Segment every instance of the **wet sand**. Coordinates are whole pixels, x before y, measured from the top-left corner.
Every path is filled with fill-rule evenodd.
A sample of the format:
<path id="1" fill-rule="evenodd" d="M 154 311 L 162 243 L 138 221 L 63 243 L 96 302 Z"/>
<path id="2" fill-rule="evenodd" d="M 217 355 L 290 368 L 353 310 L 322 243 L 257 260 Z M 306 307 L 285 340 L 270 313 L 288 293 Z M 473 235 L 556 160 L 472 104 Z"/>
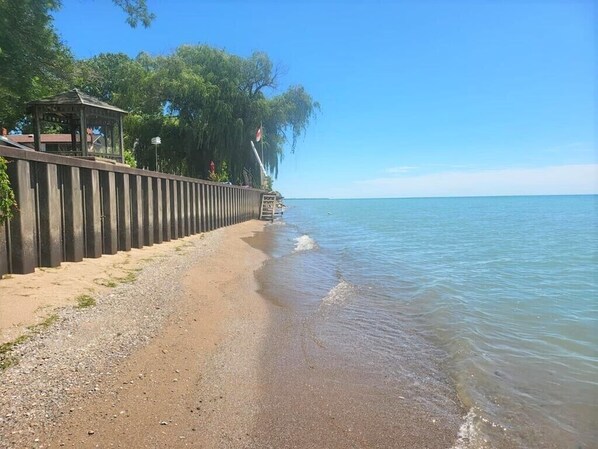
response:
<path id="1" fill-rule="evenodd" d="M 260 231 L 264 223 L 250 222 L 219 230 L 218 244 L 205 250 L 199 263 L 180 276 L 184 287 L 173 313 L 159 334 L 100 379 L 101 389 L 92 395 L 75 396 L 43 434 L 36 434 L 35 447 L 208 448 L 450 448 L 456 439 L 458 424 L 419 406 L 416 398 L 409 396 L 409 382 L 388 384 L 383 377 L 369 374 L 367 366 L 354 366 L 337 357 L 310 329 L 303 316 L 281 298 L 266 298 L 258 293 L 259 285 L 254 274 L 267 259 L 268 235 Z"/>

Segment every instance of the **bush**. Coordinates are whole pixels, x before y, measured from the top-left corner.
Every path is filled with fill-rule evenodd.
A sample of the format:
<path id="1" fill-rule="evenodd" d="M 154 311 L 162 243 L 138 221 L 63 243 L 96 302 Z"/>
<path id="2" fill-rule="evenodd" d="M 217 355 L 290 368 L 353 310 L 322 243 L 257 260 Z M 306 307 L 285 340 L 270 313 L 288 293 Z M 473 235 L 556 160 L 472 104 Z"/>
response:
<path id="1" fill-rule="evenodd" d="M 7 171 L 7 160 L 0 156 L 0 224 L 12 218 L 17 205 L 14 194 L 10 184 Z"/>

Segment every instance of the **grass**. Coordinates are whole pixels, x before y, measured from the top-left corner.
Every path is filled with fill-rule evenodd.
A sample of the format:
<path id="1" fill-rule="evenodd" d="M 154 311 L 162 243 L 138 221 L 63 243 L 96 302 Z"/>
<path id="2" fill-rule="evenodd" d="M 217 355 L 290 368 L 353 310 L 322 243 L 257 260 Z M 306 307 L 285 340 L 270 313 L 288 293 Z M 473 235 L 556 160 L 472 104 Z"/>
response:
<path id="1" fill-rule="evenodd" d="M 4 370 L 18 363 L 18 358 L 12 354 L 15 347 L 29 340 L 30 336 L 28 335 L 23 335 L 12 341 L 0 345 L 0 371 Z"/>
<path id="2" fill-rule="evenodd" d="M 98 278 L 92 281 L 98 285 L 99 285 L 107 287 L 112 288 L 116 287 L 118 285 L 115 281 L 111 279 Z"/>
<path id="3" fill-rule="evenodd" d="M 126 276 L 121 278 L 117 278 L 117 280 L 123 283 L 132 283 L 136 281 L 137 279 L 137 273 L 134 271 L 129 271 Z"/>
<path id="4" fill-rule="evenodd" d="M 59 316 L 56 314 L 52 314 L 47 317 L 41 322 L 35 325 L 29 326 L 27 327 L 28 333 L 21 335 L 14 340 L 0 345 L 0 372 L 18 363 L 18 359 L 13 353 L 15 348 L 29 340 L 35 335 L 47 329 L 59 320 Z"/>
<path id="5" fill-rule="evenodd" d="M 109 279 L 103 278 L 97 278 L 93 280 L 95 284 L 111 288 L 117 287 L 120 283 L 132 283 L 136 281 L 139 273 L 143 268 L 132 268 L 128 269 L 120 267 L 121 266 L 114 265 L 113 268 L 121 270 L 127 273 L 124 277 L 109 276 Z"/>
<path id="6" fill-rule="evenodd" d="M 91 307 L 96 305 L 96 302 L 94 298 L 89 295 L 83 294 L 76 297 L 77 303 L 77 308 L 82 309 Z"/>
<path id="7" fill-rule="evenodd" d="M 45 320 L 40 323 L 36 326 L 35 327 L 39 329 L 44 330 L 50 327 L 50 326 L 58 321 L 58 314 L 56 313 L 51 314 L 53 315 L 48 315 Z"/>

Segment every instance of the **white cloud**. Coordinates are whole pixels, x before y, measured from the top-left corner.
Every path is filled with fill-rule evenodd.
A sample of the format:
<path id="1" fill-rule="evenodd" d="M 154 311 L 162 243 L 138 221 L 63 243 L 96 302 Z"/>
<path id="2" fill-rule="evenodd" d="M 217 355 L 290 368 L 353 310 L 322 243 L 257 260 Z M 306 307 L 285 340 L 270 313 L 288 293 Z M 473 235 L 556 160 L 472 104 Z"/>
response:
<path id="1" fill-rule="evenodd" d="M 406 173 L 410 171 L 412 171 L 418 168 L 419 167 L 411 166 L 400 166 L 396 167 L 392 167 L 388 168 L 383 172 L 390 174 L 401 174 Z"/>
<path id="2" fill-rule="evenodd" d="M 543 167 L 539 168 L 517 168 L 470 171 L 450 171 L 416 176 L 386 177 L 354 182 L 350 189 L 335 191 L 335 197 L 411 197 L 434 196 L 482 196 L 505 195 L 539 195 L 562 194 L 598 194 L 598 164 L 580 164 Z"/>

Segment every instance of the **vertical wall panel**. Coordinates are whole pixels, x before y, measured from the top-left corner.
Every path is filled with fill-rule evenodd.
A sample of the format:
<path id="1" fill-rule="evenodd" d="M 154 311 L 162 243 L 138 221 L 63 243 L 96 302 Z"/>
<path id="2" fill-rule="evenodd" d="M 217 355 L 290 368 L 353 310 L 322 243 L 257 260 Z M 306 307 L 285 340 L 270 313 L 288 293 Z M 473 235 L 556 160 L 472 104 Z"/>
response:
<path id="1" fill-rule="evenodd" d="M 179 228 L 179 199 L 178 201 L 179 191 L 178 182 L 175 180 L 170 180 L 170 195 L 171 203 L 170 201 L 171 217 L 171 238 L 176 240 L 179 236 L 178 230 Z"/>
<path id="2" fill-rule="evenodd" d="M 144 244 L 148 246 L 152 246 L 154 242 L 154 232 L 153 228 L 154 224 L 153 183 L 151 177 L 147 176 L 142 176 L 143 200 L 144 233 Z"/>
<path id="3" fill-rule="evenodd" d="M 207 188 L 207 194 L 208 214 L 208 231 L 215 229 L 214 203 L 214 186 L 210 184 L 206 186 Z"/>
<path id="4" fill-rule="evenodd" d="M 0 280 L 3 275 L 9 273 L 9 259 L 8 261 L 9 251 L 7 235 L 7 228 L 5 224 L 0 224 Z"/>
<path id="5" fill-rule="evenodd" d="M 77 262 L 82 260 L 84 255 L 83 224 L 82 192 L 81 188 L 80 172 L 78 167 L 74 167 L 62 166 L 63 183 L 64 229 L 64 247 L 65 251 L 64 258 L 65 261 Z"/>
<path id="6" fill-rule="evenodd" d="M 139 175 L 131 175 L 130 188 L 131 193 L 130 197 L 131 201 L 131 245 L 135 248 L 142 248 L 144 245 L 144 225 L 143 202 L 143 196 L 142 177 Z"/>
<path id="7" fill-rule="evenodd" d="M 117 222 L 116 199 L 116 194 L 115 177 L 113 172 L 107 172 L 101 171 L 100 178 L 102 210 L 102 217 L 103 221 L 102 226 L 103 254 L 116 254 L 118 247 Z"/>
<path id="8" fill-rule="evenodd" d="M 161 179 L 162 189 L 162 204 L 163 208 L 162 213 L 163 239 L 165 241 L 171 241 L 171 192 L 170 188 L 171 184 L 168 179 Z"/>
<path id="9" fill-rule="evenodd" d="M 186 219 L 185 212 L 185 205 L 184 186 L 185 182 L 180 180 L 177 184 L 178 192 L 177 191 L 179 201 L 178 202 L 178 208 L 177 210 L 179 219 L 178 222 L 178 226 L 177 230 L 179 238 L 185 237 L 185 223 Z"/>
<path id="10" fill-rule="evenodd" d="M 54 164 L 36 164 L 38 196 L 39 200 L 38 214 L 39 212 L 40 266 L 47 267 L 55 267 L 59 266 L 62 260 L 62 244 L 61 240 L 62 236 L 61 223 L 61 199 L 60 190 L 58 186 L 58 167 Z"/>
<path id="11" fill-rule="evenodd" d="M 162 210 L 163 206 L 162 199 L 162 180 L 159 178 L 152 178 L 153 196 L 153 200 L 154 212 L 153 216 L 154 220 L 154 243 L 158 244 L 163 242 L 163 227 L 162 223 L 163 217 Z"/>
<path id="12" fill-rule="evenodd" d="M 131 194 L 129 174 L 123 173 L 116 173 L 115 176 L 116 177 L 118 217 L 117 225 L 118 231 L 118 249 L 122 251 L 130 251 L 131 247 Z"/>
<path id="13" fill-rule="evenodd" d="M 100 184 L 100 174 L 98 170 L 90 169 L 81 169 L 80 174 L 83 193 L 84 209 L 84 215 L 85 253 L 85 257 L 92 258 L 96 258 L 101 257 L 102 251 L 102 226 Z"/>
<path id="14" fill-rule="evenodd" d="M 184 228 L 184 235 L 188 237 L 191 233 L 191 201 L 190 182 L 186 181 L 182 183 L 184 188 L 184 195 L 185 199 L 184 204 L 185 217 Z"/>
<path id="15" fill-rule="evenodd" d="M 28 161 L 16 160 L 8 164 L 8 175 L 14 192 L 18 207 L 10 224 L 11 260 L 12 272 L 18 274 L 24 274 L 33 272 L 35 268 L 37 260 L 37 250 L 35 240 L 35 204 L 34 191 L 31 184 L 31 180 L 30 163 Z"/>
<path id="16" fill-rule="evenodd" d="M 217 203 L 216 208 L 218 220 L 217 226 L 218 228 L 223 227 L 224 208 L 223 205 L 223 191 L 222 186 L 218 185 L 216 186 L 217 196 L 216 194 Z"/>
<path id="17" fill-rule="evenodd" d="M 197 199 L 196 190 L 197 184 L 193 182 L 189 182 L 190 194 L 190 212 L 191 216 L 190 227 L 190 234 L 193 235 L 197 233 L 197 202 L 196 204 Z"/>
<path id="18" fill-rule="evenodd" d="M 207 216 L 206 193 L 206 185 L 202 183 L 203 184 L 199 184 L 200 200 L 200 206 L 201 228 L 201 232 L 207 232 Z"/>

